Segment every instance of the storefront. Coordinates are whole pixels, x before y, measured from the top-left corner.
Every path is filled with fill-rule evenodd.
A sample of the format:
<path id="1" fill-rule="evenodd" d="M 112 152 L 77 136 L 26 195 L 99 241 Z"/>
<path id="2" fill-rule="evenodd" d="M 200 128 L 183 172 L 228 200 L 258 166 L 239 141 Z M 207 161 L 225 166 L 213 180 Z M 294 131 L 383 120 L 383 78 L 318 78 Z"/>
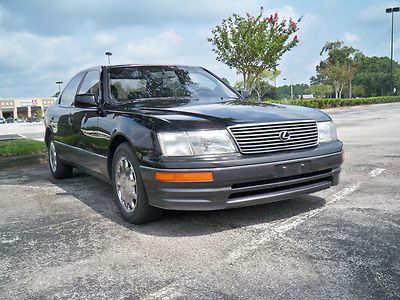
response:
<path id="1" fill-rule="evenodd" d="M 5 99 L 0 98 L 0 117 L 9 118 L 11 117 L 15 119 L 25 119 L 31 117 L 37 117 L 41 118 L 48 107 L 56 102 L 56 98 L 51 98 L 19 99 L 10 99 L 12 98 Z"/>

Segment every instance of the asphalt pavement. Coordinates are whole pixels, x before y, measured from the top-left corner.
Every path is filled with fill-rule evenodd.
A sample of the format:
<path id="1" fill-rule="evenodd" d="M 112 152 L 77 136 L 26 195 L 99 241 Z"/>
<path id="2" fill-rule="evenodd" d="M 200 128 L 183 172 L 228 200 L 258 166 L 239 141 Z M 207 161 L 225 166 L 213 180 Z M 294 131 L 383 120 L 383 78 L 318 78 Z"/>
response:
<path id="1" fill-rule="evenodd" d="M 112 199 L 111 187 L 80 172 L 75 172 L 72 178 L 64 180 L 54 180 L 45 164 L 30 168 L 0 170 L 0 294 L 2 299 L 35 299 L 39 298 L 98 299 L 307 299 L 400 299 L 400 103 L 327 110 L 338 126 L 338 134 L 346 146 L 346 161 L 343 166 L 340 185 L 328 190 L 286 201 L 253 207 L 211 212 L 168 212 L 160 221 L 140 226 L 128 224 L 121 218 Z"/>
<path id="2" fill-rule="evenodd" d="M 7 138 L 8 135 L 16 135 L 23 138 L 34 139 L 44 141 L 44 136 L 45 128 L 43 122 L 35 122 L 31 123 L 27 122 L 21 123 L 12 123 L 0 124 L 0 140 L 3 138 Z"/>

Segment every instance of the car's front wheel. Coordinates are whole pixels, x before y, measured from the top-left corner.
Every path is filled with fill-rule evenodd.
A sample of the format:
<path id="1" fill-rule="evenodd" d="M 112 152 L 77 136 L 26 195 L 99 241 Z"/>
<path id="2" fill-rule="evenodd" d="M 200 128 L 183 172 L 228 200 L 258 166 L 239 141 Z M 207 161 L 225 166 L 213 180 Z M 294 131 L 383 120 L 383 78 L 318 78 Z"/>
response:
<path id="1" fill-rule="evenodd" d="M 124 218 L 131 223 L 136 224 L 151 222 L 159 218 L 162 214 L 162 210 L 158 208 L 149 205 L 139 167 L 139 163 L 131 148 L 128 143 L 122 143 L 117 149 L 113 158 L 112 169 L 112 175 L 113 187 L 119 210 Z"/>
<path id="2" fill-rule="evenodd" d="M 71 176 L 73 171 L 73 167 L 62 162 L 58 157 L 54 141 L 52 137 L 50 137 L 48 144 L 48 157 L 50 169 L 52 174 L 54 178 L 59 179 L 67 178 Z"/>

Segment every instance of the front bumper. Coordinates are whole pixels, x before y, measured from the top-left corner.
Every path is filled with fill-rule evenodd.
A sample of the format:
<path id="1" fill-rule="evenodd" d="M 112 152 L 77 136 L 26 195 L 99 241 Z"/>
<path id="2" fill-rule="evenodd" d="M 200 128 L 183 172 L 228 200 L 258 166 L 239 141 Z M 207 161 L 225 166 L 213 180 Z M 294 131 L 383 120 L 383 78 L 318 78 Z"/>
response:
<path id="1" fill-rule="evenodd" d="M 247 165 L 194 169 L 160 169 L 142 166 L 141 173 L 150 204 L 164 209 L 181 210 L 213 210 L 256 205 L 288 199 L 301 195 L 316 192 L 338 184 L 341 165 L 343 161 L 343 151 L 335 153 L 311 157 Z M 155 175 L 157 171 L 185 172 L 190 171 L 212 171 L 215 179 L 211 182 L 188 183 L 162 182 L 155 181 Z"/>

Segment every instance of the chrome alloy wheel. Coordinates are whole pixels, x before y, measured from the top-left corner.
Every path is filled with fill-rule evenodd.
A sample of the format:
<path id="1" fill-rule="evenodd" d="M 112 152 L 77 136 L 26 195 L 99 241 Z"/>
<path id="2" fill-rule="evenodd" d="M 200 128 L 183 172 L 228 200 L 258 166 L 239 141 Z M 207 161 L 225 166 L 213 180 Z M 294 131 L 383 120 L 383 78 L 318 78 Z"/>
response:
<path id="1" fill-rule="evenodd" d="M 137 201 L 137 181 L 135 172 L 134 168 L 132 164 L 126 156 L 122 156 L 118 161 L 116 165 L 115 176 L 115 184 L 118 197 L 119 201 L 127 212 L 130 213 L 134 211 Z"/>
<path id="2" fill-rule="evenodd" d="M 49 150 L 49 159 L 51 170 L 54 172 L 56 172 L 57 168 L 57 155 L 55 147 L 54 142 L 53 140 L 50 141 Z"/>

